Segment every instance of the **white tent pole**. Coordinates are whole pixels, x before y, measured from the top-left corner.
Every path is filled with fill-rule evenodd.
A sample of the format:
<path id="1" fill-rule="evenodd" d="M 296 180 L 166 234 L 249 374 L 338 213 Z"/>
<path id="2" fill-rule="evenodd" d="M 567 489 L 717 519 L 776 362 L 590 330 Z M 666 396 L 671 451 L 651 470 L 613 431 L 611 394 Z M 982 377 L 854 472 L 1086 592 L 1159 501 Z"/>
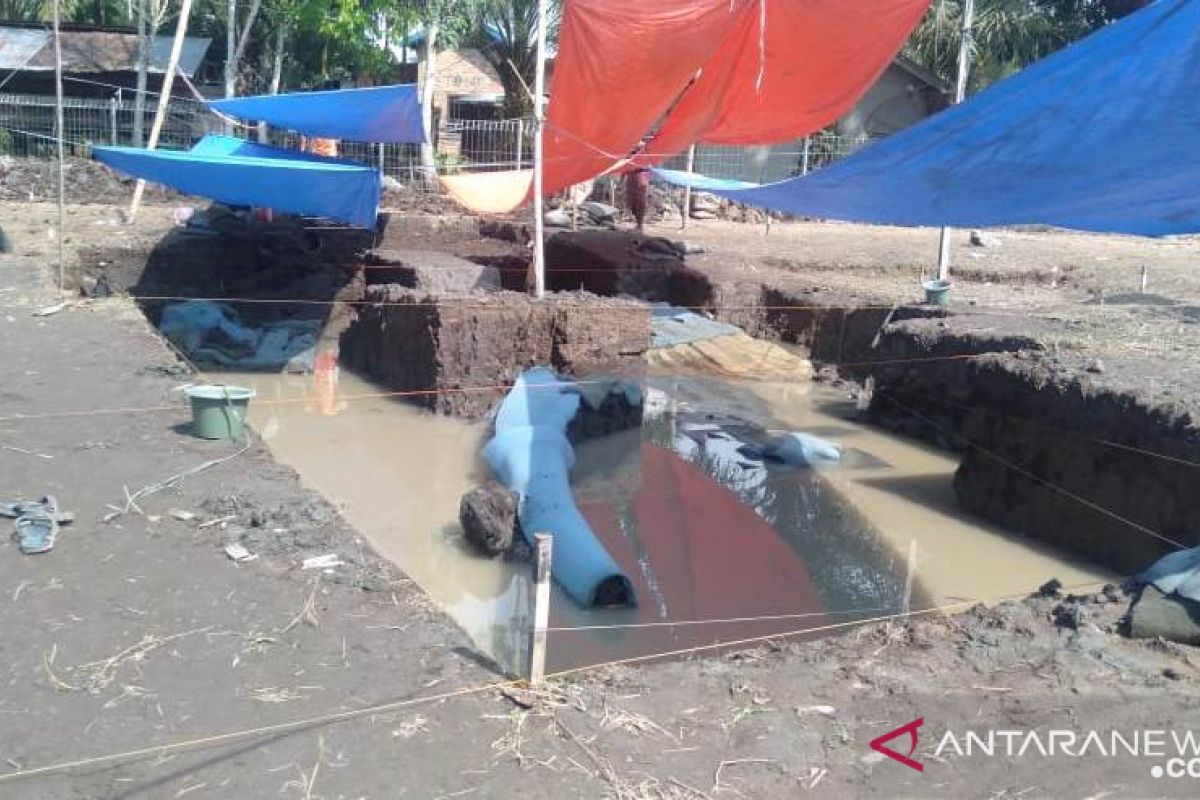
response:
<path id="1" fill-rule="evenodd" d="M 55 65 L 56 103 L 55 111 L 56 121 L 56 137 L 58 165 L 58 215 L 57 238 L 58 280 L 60 292 L 65 292 L 64 273 L 65 179 L 65 167 L 64 163 L 65 151 L 64 99 L 62 69 L 62 56 L 60 30 L 60 0 L 53 0 L 53 26 Z"/>
<path id="2" fill-rule="evenodd" d="M 973 42 L 973 30 L 975 10 L 975 0 L 965 0 L 963 10 L 960 47 L 958 57 L 957 76 L 955 94 L 955 104 L 961 104 L 965 98 L 972 58 Z M 938 280 L 945 280 L 949 277 L 950 261 L 950 242 L 951 228 L 943 227 L 940 234 L 938 268 Z"/>
<path id="3" fill-rule="evenodd" d="M 155 117 L 147 144 L 147 149 L 152 150 L 156 148 L 164 122 L 172 90 L 173 83 L 188 25 L 192 0 L 182 0 L 168 64 L 164 74 Z M 130 223 L 136 217 L 145 187 L 145 180 L 138 179 L 128 215 Z"/>
<path id="4" fill-rule="evenodd" d="M 538 0 L 538 17 L 535 84 L 533 101 L 535 121 L 533 195 L 534 231 L 533 252 L 535 296 L 541 299 L 545 291 L 545 261 L 543 193 L 544 171 L 544 124 L 545 64 L 547 29 L 547 0 Z"/>

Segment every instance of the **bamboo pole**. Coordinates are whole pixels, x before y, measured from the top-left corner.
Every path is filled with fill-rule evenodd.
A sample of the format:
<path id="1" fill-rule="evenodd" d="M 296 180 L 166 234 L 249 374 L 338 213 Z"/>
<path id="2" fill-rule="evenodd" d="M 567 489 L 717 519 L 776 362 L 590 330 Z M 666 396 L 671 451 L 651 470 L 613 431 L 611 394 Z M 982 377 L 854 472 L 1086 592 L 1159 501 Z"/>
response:
<path id="1" fill-rule="evenodd" d="M 960 46 L 959 50 L 955 96 L 955 105 L 962 103 L 965 97 L 972 57 L 973 41 L 973 30 L 975 11 L 975 0 L 965 0 L 963 11 Z M 948 279 L 950 266 L 950 242 L 951 228 L 943 227 L 940 234 L 937 278 L 944 281 Z"/>
<path id="2" fill-rule="evenodd" d="M 188 25 L 192 0 L 182 0 L 171 51 L 160 91 L 155 117 L 147 144 L 147 149 L 152 150 L 156 148 L 164 122 L 172 90 L 173 83 Z M 135 219 L 140 205 L 146 182 L 139 178 L 130 206 L 128 216 L 130 223 Z"/>
<path id="3" fill-rule="evenodd" d="M 56 120 L 56 137 L 58 168 L 58 213 L 57 238 L 58 282 L 60 292 L 66 292 L 65 281 L 64 234 L 65 220 L 65 153 L 64 140 L 65 136 L 61 38 L 60 33 L 61 14 L 60 0 L 53 0 L 53 30 L 55 61 L 55 76 L 56 98 L 55 114 Z"/>
<path id="4" fill-rule="evenodd" d="M 537 298 L 543 298 L 545 290 L 544 202 L 543 198 L 544 176 L 544 131 L 545 111 L 544 106 L 547 9 L 547 0 L 538 0 L 538 22 L 534 95 L 533 99 L 535 121 L 533 194 L 534 231 L 533 252 L 534 278 L 534 293 Z"/>

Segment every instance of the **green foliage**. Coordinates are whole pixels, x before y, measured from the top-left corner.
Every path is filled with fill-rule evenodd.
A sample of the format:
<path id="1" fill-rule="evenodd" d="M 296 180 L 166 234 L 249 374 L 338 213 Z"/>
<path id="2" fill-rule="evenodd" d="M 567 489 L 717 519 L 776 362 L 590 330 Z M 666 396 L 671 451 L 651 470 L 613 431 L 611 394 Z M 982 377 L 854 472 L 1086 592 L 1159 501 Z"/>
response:
<path id="1" fill-rule="evenodd" d="M 128 4 L 123 0 L 71 0 L 63 5 L 63 19 L 68 21 L 108 26 L 135 25 L 136 8 L 133 3 Z"/>
<path id="2" fill-rule="evenodd" d="M 511 118 L 529 116 L 532 112 L 532 101 L 528 91 L 534 84 L 536 65 L 536 43 L 538 32 L 538 0 L 483 0 L 479 8 L 476 24 L 476 44 L 497 72 L 505 91 L 505 116 Z M 549 4 L 547 34 L 548 42 L 557 41 L 561 20 L 561 1 L 553 0 Z"/>
<path id="3" fill-rule="evenodd" d="M 1147 4 L 1150 0 L 978 0 L 974 30 L 974 50 L 970 87 L 972 91 L 980 89 L 1060 49 L 1093 31 Z M 936 0 L 910 38 L 905 50 L 906 55 L 932 71 L 950 85 L 955 82 L 963 6 L 962 0 Z"/>
<path id="4" fill-rule="evenodd" d="M 0 19 L 15 21 L 39 21 L 49 18 L 50 6 L 45 0 L 0 0 Z"/>

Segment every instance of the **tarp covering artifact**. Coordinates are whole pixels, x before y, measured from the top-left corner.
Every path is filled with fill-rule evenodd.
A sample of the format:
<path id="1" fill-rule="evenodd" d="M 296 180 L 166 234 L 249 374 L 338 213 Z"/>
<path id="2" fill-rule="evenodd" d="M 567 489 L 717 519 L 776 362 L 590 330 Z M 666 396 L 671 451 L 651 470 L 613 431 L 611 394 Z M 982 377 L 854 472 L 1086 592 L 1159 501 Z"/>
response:
<path id="1" fill-rule="evenodd" d="M 1200 0 L 1162 0 L 995 85 L 970 100 L 808 176 L 751 188 L 687 173 L 658 171 L 659 178 L 713 192 L 734 201 L 788 213 L 833 219 L 902 225 L 972 227 L 1043 224 L 1083 230 L 1146 235 L 1185 234 L 1200 230 Z"/>

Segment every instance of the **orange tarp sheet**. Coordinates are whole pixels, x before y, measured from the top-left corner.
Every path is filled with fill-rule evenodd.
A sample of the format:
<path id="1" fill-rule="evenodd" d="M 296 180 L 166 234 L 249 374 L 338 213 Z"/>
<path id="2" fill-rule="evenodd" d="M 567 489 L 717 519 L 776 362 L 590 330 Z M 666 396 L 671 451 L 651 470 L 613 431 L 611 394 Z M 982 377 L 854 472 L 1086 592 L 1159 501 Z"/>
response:
<path id="1" fill-rule="evenodd" d="M 699 141 L 729 144 L 765 144 L 789 140 L 816 131 L 846 114 L 888 65 L 931 0 L 566 0 L 545 133 L 545 194 L 551 194 L 604 173 L 632 154 L 639 142 L 661 122 L 663 128 L 647 149 L 648 161 L 659 161 Z M 494 177 L 471 175 L 456 177 L 460 201 L 487 194 Z M 517 207 L 510 193 L 487 198 L 486 209 L 492 213 Z M 464 189 L 478 179 L 478 189 Z M 486 207 L 466 202 L 477 211 Z"/>

